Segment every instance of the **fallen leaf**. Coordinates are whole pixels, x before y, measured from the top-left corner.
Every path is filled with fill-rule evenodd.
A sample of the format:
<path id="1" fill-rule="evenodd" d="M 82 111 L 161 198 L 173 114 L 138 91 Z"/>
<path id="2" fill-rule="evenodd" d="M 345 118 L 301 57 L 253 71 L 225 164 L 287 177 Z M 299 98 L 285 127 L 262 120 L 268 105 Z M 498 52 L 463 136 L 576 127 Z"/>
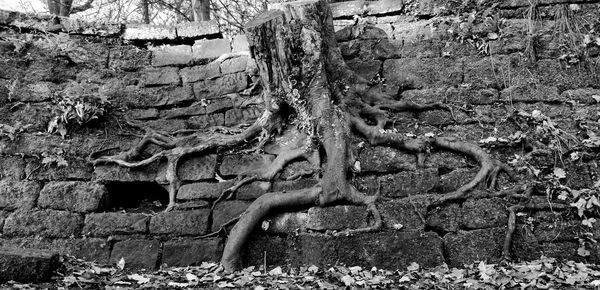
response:
<path id="1" fill-rule="evenodd" d="M 121 259 L 118 261 L 117 266 L 120 270 L 123 270 L 125 266 L 125 260 L 122 256 Z"/>
<path id="2" fill-rule="evenodd" d="M 147 283 L 151 280 L 150 279 L 141 275 L 137 274 L 132 274 L 127 276 L 128 279 L 136 281 L 138 284 L 142 284 Z"/>
<path id="3" fill-rule="evenodd" d="M 350 277 L 352 276 L 346 275 L 342 277 L 341 280 L 344 284 L 344 285 L 349 286 L 353 285 L 355 282 L 354 278 Z"/>

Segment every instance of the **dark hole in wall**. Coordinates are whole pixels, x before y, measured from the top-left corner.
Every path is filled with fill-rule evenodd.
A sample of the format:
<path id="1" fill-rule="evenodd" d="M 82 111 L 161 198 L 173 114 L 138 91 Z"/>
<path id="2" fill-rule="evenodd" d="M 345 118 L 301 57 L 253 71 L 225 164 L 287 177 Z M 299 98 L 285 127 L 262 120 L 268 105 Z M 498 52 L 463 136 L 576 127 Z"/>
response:
<path id="1" fill-rule="evenodd" d="M 107 209 L 110 211 L 117 211 L 124 210 L 128 212 L 146 213 L 157 212 L 164 210 L 168 204 L 169 198 L 168 191 L 162 186 L 154 182 L 112 182 L 105 185 L 108 191 L 108 204 Z"/>

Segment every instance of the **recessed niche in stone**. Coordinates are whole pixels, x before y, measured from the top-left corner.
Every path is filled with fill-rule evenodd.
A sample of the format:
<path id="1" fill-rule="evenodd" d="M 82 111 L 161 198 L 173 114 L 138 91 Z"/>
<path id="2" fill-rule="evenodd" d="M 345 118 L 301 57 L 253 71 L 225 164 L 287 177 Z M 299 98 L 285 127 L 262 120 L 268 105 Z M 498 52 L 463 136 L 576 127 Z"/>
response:
<path id="1" fill-rule="evenodd" d="M 110 211 L 118 211 L 125 210 L 128 212 L 144 212 L 142 213 L 158 212 L 164 210 L 168 204 L 169 199 L 169 195 L 166 188 L 154 182 L 112 182 L 105 185 L 108 191 L 108 204 L 107 209 Z"/>

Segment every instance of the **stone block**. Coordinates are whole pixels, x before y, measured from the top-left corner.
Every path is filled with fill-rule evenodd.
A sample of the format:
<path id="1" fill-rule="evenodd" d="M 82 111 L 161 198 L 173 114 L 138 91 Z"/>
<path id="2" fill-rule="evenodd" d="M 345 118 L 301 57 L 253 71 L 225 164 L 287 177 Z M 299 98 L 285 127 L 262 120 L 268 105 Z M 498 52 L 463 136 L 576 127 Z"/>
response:
<path id="1" fill-rule="evenodd" d="M 58 181 L 56 182 L 49 182 L 42 188 L 38 202 L 38 206 L 41 208 L 45 208 L 74 211 L 83 213 L 97 210 L 103 208 L 107 193 L 106 187 L 102 184 L 90 182 L 70 181 L 62 182 Z"/>
<path id="2" fill-rule="evenodd" d="M 226 111 L 232 108 L 233 108 L 234 104 L 232 98 L 226 97 L 222 97 L 224 98 L 218 98 L 210 100 L 209 100 L 205 110 L 207 114 L 211 114 Z"/>
<path id="3" fill-rule="evenodd" d="M 505 226 L 508 221 L 508 206 L 502 199 L 496 198 L 469 200 L 463 203 L 462 212 L 462 225 L 464 229 L 479 229 Z"/>
<path id="4" fill-rule="evenodd" d="M 224 121 L 226 126 L 231 126 L 254 122 L 259 117 L 261 116 L 263 112 L 261 109 L 254 107 L 250 107 L 248 108 L 236 108 L 226 111 L 224 115 Z"/>
<path id="5" fill-rule="evenodd" d="M 425 226 L 424 220 L 427 213 L 427 207 L 430 202 L 430 197 L 426 195 L 420 195 L 416 196 L 413 196 L 401 199 L 393 200 L 378 205 L 385 227 L 389 229 L 399 229 L 404 231 L 415 230 L 424 230 Z"/>
<path id="6" fill-rule="evenodd" d="M 502 253 L 502 249 L 505 236 L 505 228 L 495 228 L 466 231 L 460 231 L 457 233 L 450 233 L 444 236 L 444 242 L 446 257 L 446 261 L 450 267 L 464 267 L 465 264 L 470 264 L 477 261 L 484 261 L 487 263 L 496 263 L 501 259 Z"/>
<path id="7" fill-rule="evenodd" d="M 268 224 L 267 232 L 274 233 L 283 233 L 288 234 L 295 233 L 306 230 L 308 215 L 306 212 L 284 212 L 271 215 L 265 218 L 265 220 Z"/>
<path id="8" fill-rule="evenodd" d="M 195 22 L 188 22 L 180 23 L 176 24 L 176 32 L 178 38 L 186 39 L 190 38 L 195 39 L 208 36 L 217 35 L 220 33 L 219 26 L 217 20 L 213 19 L 214 20 Z"/>
<path id="9" fill-rule="evenodd" d="M 514 74 L 515 68 L 512 68 L 511 60 L 511 56 L 496 55 L 482 58 L 464 58 L 464 78 L 463 82 L 471 85 L 471 87 L 476 89 L 489 88 L 501 89 L 512 85 L 512 80 L 510 79 L 515 77 L 510 74 Z"/>
<path id="10" fill-rule="evenodd" d="M 381 183 L 381 192 L 383 196 L 390 197 L 404 197 L 417 194 L 421 194 L 429 192 L 439 187 L 440 179 L 436 169 L 420 169 L 415 171 L 407 171 L 394 174 L 383 175 L 379 178 Z"/>
<path id="11" fill-rule="evenodd" d="M 418 118 L 421 123 L 425 125 L 434 126 L 438 127 L 446 125 L 456 123 L 455 119 L 451 113 L 447 111 L 443 110 L 429 110 L 418 113 Z M 461 121 L 457 116 L 458 121 Z"/>
<path id="12" fill-rule="evenodd" d="M 147 181 L 154 181 L 157 177 L 158 167 L 158 163 L 154 163 L 145 167 L 132 169 L 123 167 L 118 165 L 97 165 L 94 170 L 94 180 L 106 182 L 113 181 L 124 182 Z"/>
<path id="13" fill-rule="evenodd" d="M 107 213 L 90 213 L 85 218 L 83 230 L 82 229 L 83 234 L 91 236 L 105 236 L 121 234 L 144 234 L 148 232 L 148 223 L 150 219 L 147 215 L 138 213 L 105 212 Z"/>
<path id="14" fill-rule="evenodd" d="M 588 88 L 581 88 L 577 89 L 567 90 L 561 93 L 561 98 L 565 100 L 570 100 L 575 101 L 582 104 L 596 104 L 598 103 L 593 96 L 600 96 L 600 89 Z"/>
<path id="15" fill-rule="evenodd" d="M 239 201 L 229 201 L 221 202 L 216 205 L 213 210 L 212 217 L 212 225 L 211 232 L 219 230 L 221 226 L 233 219 L 239 216 L 247 209 L 250 204 L 250 202 Z"/>
<path id="16" fill-rule="evenodd" d="M 163 67 L 159 68 L 146 68 L 144 71 L 144 82 L 145 86 L 150 86 L 173 85 L 177 85 L 180 83 L 179 72 L 179 68 L 173 67 Z"/>
<path id="17" fill-rule="evenodd" d="M 566 101 L 559 95 L 558 88 L 555 86 L 538 85 L 532 84 L 528 84 L 526 85 L 519 85 L 511 86 L 501 91 L 500 96 L 500 100 L 508 102 L 536 102 L 540 101 L 545 102 L 557 102 Z"/>
<path id="18" fill-rule="evenodd" d="M 428 228 L 436 231 L 447 232 L 455 232 L 459 230 L 461 226 L 462 218 L 462 209 L 459 204 L 452 203 L 446 205 L 437 207 L 430 209 L 427 213 L 426 220 L 426 224 Z"/>
<path id="19" fill-rule="evenodd" d="M 174 66 L 187 65 L 192 62 L 192 50 L 190 45 L 165 45 L 161 46 L 148 48 L 152 51 L 152 66 Z"/>
<path id="20" fill-rule="evenodd" d="M 193 84 L 193 89 L 195 96 L 197 100 L 206 99 L 213 99 L 221 96 L 226 94 L 240 92 L 248 87 L 247 76 L 245 73 L 236 73 L 232 74 L 224 75 L 219 78 L 200 81 Z"/>
<path id="21" fill-rule="evenodd" d="M 24 283 L 36 283 L 50 281 L 52 276 L 60 265 L 59 256 L 56 252 L 30 249 L 8 248 L 0 248 L 0 282 L 7 282 L 11 280 Z"/>
<path id="22" fill-rule="evenodd" d="M 237 35 L 233 37 L 231 44 L 232 48 L 232 52 L 249 51 L 249 44 L 246 35 L 241 34 L 243 35 Z"/>
<path id="23" fill-rule="evenodd" d="M 221 75 L 220 64 L 215 62 L 211 62 L 204 65 L 198 65 L 190 67 L 183 67 L 180 71 L 181 80 L 185 83 L 191 83 L 196 82 L 200 80 L 213 79 L 218 77 Z"/>
<path id="24" fill-rule="evenodd" d="M 178 236 L 191 235 L 201 235 L 206 233 L 210 211 L 209 209 L 197 209 L 199 210 L 179 211 L 163 212 L 155 215 L 150 219 L 149 230 L 151 234 L 165 234 Z"/>
<path id="25" fill-rule="evenodd" d="M 211 179 L 214 177 L 216 166 L 217 156 L 213 154 L 210 155 L 198 156 L 189 157 L 191 158 L 181 160 L 181 162 L 177 170 L 177 174 L 180 179 L 184 181 L 198 181 L 204 179 Z"/>
<path id="26" fill-rule="evenodd" d="M 239 175 L 239 174 L 255 172 L 264 168 L 270 165 L 275 158 L 275 156 L 266 154 L 236 154 L 234 155 L 225 155 L 222 160 L 219 170 L 220 174 L 225 176 L 234 175 Z"/>
<path id="27" fill-rule="evenodd" d="M 308 210 L 306 224 L 307 229 L 322 231 L 323 230 L 337 230 L 354 229 L 367 227 L 368 223 L 367 217 L 369 216 L 366 207 L 358 206 L 333 206 L 331 207 L 312 207 Z"/>
<path id="28" fill-rule="evenodd" d="M 256 199 L 264 194 L 268 191 L 275 191 L 292 190 L 292 187 L 281 186 L 281 183 L 275 182 L 272 187 L 268 182 L 260 181 L 257 181 L 244 185 L 239 188 L 236 193 L 237 195 L 237 199 L 242 200 L 252 200 Z"/>
<path id="29" fill-rule="evenodd" d="M 0 159 L 0 180 L 8 181 L 9 180 L 14 181 L 21 180 L 25 178 L 25 162 L 22 157 L 14 156 L 2 156 Z"/>
<path id="30" fill-rule="evenodd" d="M 221 257 L 224 245 L 222 239 L 218 238 L 210 238 L 212 239 L 190 240 L 186 239 L 180 240 L 170 240 L 164 243 L 162 255 L 162 260 L 161 264 L 165 264 L 171 267 L 197 266 L 205 262 L 218 262 Z"/>
<path id="31" fill-rule="evenodd" d="M 372 15 L 387 14 L 401 11 L 405 4 L 401 1 L 346 1 L 344 2 L 333 3 L 329 4 L 334 18 L 338 18 L 351 16 L 358 15 Z"/>
<path id="32" fill-rule="evenodd" d="M 222 191 L 234 185 L 232 182 L 221 182 L 217 183 L 209 182 L 197 182 L 195 183 L 185 184 L 180 187 L 177 196 L 177 198 L 181 200 L 207 199 L 216 199 L 221 195 Z"/>
<path id="33" fill-rule="evenodd" d="M 392 148 L 379 146 L 373 147 L 370 146 L 361 151 L 358 160 L 360 163 L 362 173 L 388 173 L 401 171 L 414 170 L 416 169 L 416 156 L 413 154 L 409 154 Z"/>
<path id="34" fill-rule="evenodd" d="M 177 131 L 187 129 L 187 124 L 186 120 L 175 119 L 172 119 L 168 120 L 154 120 L 146 121 L 145 124 L 147 128 L 152 129 L 157 131 L 166 132 L 172 133 Z"/>
<path id="35" fill-rule="evenodd" d="M 124 40 L 144 41 L 161 40 L 171 40 L 175 39 L 177 35 L 176 30 L 174 26 L 159 25 L 139 24 L 126 24 L 124 32 L 122 36 Z"/>
<path id="36" fill-rule="evenodd" d="M 533 234 L 536 242 L 559 242 L 576 240 L 583 232 L 590 231 L 589 228 L 584 228 L 580 221 L 576 220 L 568 219 L 564 216 L 558 213 L 541 211 L 530 216 L 534 219 L 533 230 Z M 592 231 L 596 231 L 595 236 L 597 236 L 597 227 Z"/>
<path id="37" fill-rule="evenodd" d="M 10 210 L 14 210 L 18 209 L 22 210 L 26 210 L 34 208 L 40 193 L 41 185 L 39 182 L 31 181 L 18 181 L 0 180 L 0 208 Z"/>
<path id="38" fill-rule="evenodd" d="M 133 109 L 128 111 L 127 114 L 129 118 L 137 120 L 151 120 L 155 119 L 159 117 L 159 113 L 157 109 L 155 108 L 151 108 L 147 109 Z"/>
<path id="39" fill-rule="evenodd" d="M 445 33 L 442 31 L 436 31 L 432 28 L 433 22 L 430 20 L 414 20 L 410 21 L 403 21 L 392 23 L 393 31 L 391 36 L 398 41 L 401 41 L 405 43 L 411 43 L 419 42 L 425 40 L 434 39 L 438 37 L 440 33 Z"/>
<path id="40" fill-rule="evenodd" d="M 160 242 L 157 240 L 146 240 L 139 239 L 135 240 L 126 240 L 115 243 L 112 250 L 110 258 L 111 264 L 116 265 L 122 258 L 125 262 L 125 269 L 145 269 L 152 270 L 156 268 L 158 263 L 159 255 L 161 248 Z"/>
<path id="41" fill-rule="evenodd" d="M 184 84 L 183 86 L 169 86 L 145 88 L 138 88 L 136 87 L 132 88 L 128 87 L 125 91 L 127 95 L 125 100 L 127 105 L 133 107 L 141 108 L 158 107 L 180 105 L 193 102 L 195 100 L 192 86 L 188 84 Z"/>
<path id="42" fill-rule="evenodd" d="M 448 172 L 456 168 L 460 168 L 465 167 L 475 163 L 465 156 L 457 153 L 445 151 L 434 151 L 427 155 L 424 163 L 425 167 L 435 168 L 440 170 L 443 172 Z"/>
<path id="43" fill-rule="evenodd" d="M 195 102 L 190 105 L 185 107 L 179 107 L 165 110 L 161 110 L 159 115 L 161 119 L 175 119 L 188 118 L 193 116 L 197 116 L 206 114 L 206 104 L 201 102 Z"/>
<path id="44" fill-rule="evenodd" d="M 247 56 L 240 56 L 242 57 L 231 58 L 223 61 L 220 65 L 220 69 L 222 74 L 228 74 L 240 72 L 244 72 L 246 69 L 249 57 Z"/>
<path id="45" fill-rule="evenodd" d="M 63 166 L 59 166 L 42 164 L 40 159 L 35 158 L 27 159 L 27 164 L 25 168 L 25 175 L 29 177 L 30 180 L 40 180 L 44 181 L 51 180 L 90 180 L 93 176 L 93 165 L 86 160 L 78 158 L 71 158 L 67 157 L 66 160 L 69 165 Z"/>
<path id="46" fill-rule="evenodd" d="M 113 69 L 131 72 L 132 71 L 137 71 L 142 68 L 148 66 L 150 63 L 151 55 L 151 51 L 133 46 L 118 46 L 110 48 L 110 56 L 108 62 L 108 68 Z"/>
<path id="47" fill-rule="evenodd" d="M 376 267 L 386 269 L 404 269 L 414 261 L 424 268 L 433 267 L 444 263 L 442 251 L 442 240 L 438 235 L 432 232 L 410 231 L 405 232 L 386 231 L 382 232 L 359 234 L 358 235 L 333 237 L 320 234 L 301 234 L 295 237 L 292 245 L 287 247 L 290 262 L 296 266 L 313 264 L 322 267 L 342 263 L 348 265 L 354 265 L 366 267 Z"/>
<path id="48" fill-rule="evenodd" d="M 230 43 L 228 39 L 213 39 L 209 40 L 203 39 L 201 40 L 197 40 L 192 47 L 193 57 L 194 61 L 216 58 L 224 54 L 231 52 L 231 48 Z"/>
<path id="49" fill-rule="evenodd" d="M 456 86 L 462 82 L 462 63 L 446 58 L 419 59 L 417 58 L 407 58 L 403 59 L 394 59 L 386 60 L 383 65 L 383 75 L 392 94 L 397 94 L 400 89 L 404 90 L 409 89 L 421 89 L 427 87 Z"/>
<path id="50" fill-rule="evenodd" d="M 19 83 L 17 80 L 15 91 L 11 96 L 11 101 L 32 102 L 39 102 L 48 101 L 53 97 L 53 92 L 59 89 L 56 84 L 49 82 L 45 82 L 43 81 L 30 84 Z"/>
<path id="51" fill-rule="evenodd" d="M 42 210 L 40 211 L 18 211 L 14 212 L 5 219 L 4 227 L 3 231 L 5 235 L 12 236 L 24 236 L 37 235 L 51 238 L 56 237 L 63 238 L 80 235 L 83 219 L 79 214 L 71 213 L 66 211 L 48 210 Z"/>
<path id="52" fill-rule="evenodd" d="M 441 175 L 440 179 L 441 189 L 443 193 L 451 192 L 459 188 L 470 181 L 477 174 L 478 170 L 477 168 L 458 168 L 446 174 Z"/>

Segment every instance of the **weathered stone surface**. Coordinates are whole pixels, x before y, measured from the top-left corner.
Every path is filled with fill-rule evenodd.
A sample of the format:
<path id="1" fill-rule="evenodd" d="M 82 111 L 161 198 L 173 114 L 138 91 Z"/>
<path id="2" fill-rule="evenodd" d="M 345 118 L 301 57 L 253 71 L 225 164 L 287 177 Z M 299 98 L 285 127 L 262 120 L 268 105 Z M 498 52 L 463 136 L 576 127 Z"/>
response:
<path id="1" fill-rule="evenodd" d="M 289 241 L 279 236 L 275 236 L 260 234 L 254 234 L 249 237 L 247 245 L 241 254 L 244 267 L 263 265 L 266 261 L 266 264 L 272 266 L 289 264 L 290 258 L 288 252 L 290 245 Z"/>
<path id="2" fill-rule="evenodd" d="M 246 35 L 240 34 L 242 35 L 237 35 L 233 37 L 231 44 L 232 48 L 232 52 L 249 51 L 249 43 L 248 43 Z"/>
<path id="3" fill-rule="evenodd" d="M 476 261 L 484 261 L 489 263 L 493 263 L 500 260 L 505 234 L 505 228 L 493 228 L 489 229 L 484 229 L 469 231 L 460 231 L 457 233 L 450 233 L 444 236 L 445 253 L 447 253 L 447 262 L 450 267 L 462 267 L 466 264 L 472 263 Z"/>
<path id="4" fill-rule="evenodd" d="M 249 123 L 254 121 L 262 114 L 262 110 L 258 108 L 254 107 L 248 108 L 242 108 L 240 109 L 236 108 L 229 110 L 225 112 L 224 120 L 226 126 L 230 126 L 239 125 L 245 123 Z"/>
<path id="5" fill-rule="evenodd" d="M 155 119 L 159 117 L 159 113 L 157 109 L 155 108 L 151 108 L 147 109 L 133 109 L 128 111 L 127 113 L 130 118 L 138 120 L 150 120 Z"/>
<path id="6" fill-rule="evenodd" d="M 436 231 L 449 232 L 455 232 L 459 230 L 461 225 L 462 219 L 462 209 L 459 204 L 452 203 L 444 206 L 436 207 L 431 209 L 427 212 L 426 221 L 427 227 L 431 229 Z"/>
<path id="7" fill-rule="evenodd" d="M 154 234 L 185 235 L 200 235 L 206 233 L 208 225 L 208 218 L 210 213 L 209 209 L 200 209 L 196 210 L 163 212 L 152 217 L 150 221 L 149 228 L 150 233 Z"/>
<path id="8" fill-rule="evenodd" d="M 174 26 L 157 25 L 141 24 L 127 24 L 124 32 L 122 36 L 124 40 L 156 40 L 175 39 L 177 35 L 176 30 Z"/>
<path id="9" fill-rule="evenodd" d="M 79 214 L 71 213 L 66 211 L 48 210 L 42 210 L 40 211 L 17 211 L 8 216 L 5 220 L 3 232 L 7 235 L 12 236 L 22 236 L 37 235 L 47 237 L 62 237 L 79 236 L 83 220 Z"/>
<path id="10" fill-rule="evenodd" d="M 59 255 L 55 252 L 29 249 L 7 248 L 0 248 L 0 282 L 6 282 L 11 280 L 15 281 L 28 283 L 33 282 L 42 282 L 49 281 L 55 270 L 60 266 Z"/>
<path id="11" fill-rule="evenodd" d="M 202 129 L 214 126 L 223 126 L 225 123 L 225 118 L 223 113 L 217 113 L 215 114 L 206 115 L 198 116 L 194 116 L 189 119 L 187 123 L 190 129 Z"/>
<path id="12" fill-rule="evenodd" d="M 25 175 L 29 177 L 28 179 L 33 180 L 90 180 L 93 176 L 93 165 L 88 162 L 88 161 L 81 158 L 67 158 L 64 159 L 67 161 L 68 165 L 64 166 L 60 166 L 43 164 L 41 160 L 37 158 L 33 158 L 27 159 L 27 164 L 25 168 Z"/>
<path id="13" fill-rule="evenodd" d="M 465 65 L 464 72 L 464 83 L 470 84 L 474 88 L 487 88 L 489 87 L 499 89 L 504 87 L 508 87 L 511 81 L 508 77 L 511 70 L 510 57 L 508 56 L 492 56 L 479 59 L 466 57 L 464 60 Z"/>
<path id="14" fill-rule="evenodd" d="M 531 216 L 534 220 L 533 233 L 536 242 L 553 242 L 572 241 L 577 239 L 577 238 L 582 232 L 589 231 L 589 227 L 584 229 L 580 221 L 567 219 L 559 213 L 540 211 Z"/>
<path id="15" fill-rule="evenodd" d="M 41 185 L 39 182 L 31 181 L 18 181 L 0 180 L 0 208 L 9 210 L 22 209 L 24 210 L 31 209 L 35 206 L 41 190 Z"/>
<path id="16" fill-rule="evenodd" d="M 404 59 L 394 59 L 386 60 L 383 65 L 383 73 L 391 93 L 396 94 L 399 89 L 421 89 L 426 87 L 447 86 L 454 86 L 459 85 L 462 81 L 462 63 L 444 58 L 422 59 L 410 58 Z"/>
<path id="17" fill-rule="evenodd" d="M 361 15 L 374 15 L 391 13 L 401 11 L 404 6 L 402 1 L 348 1 L 344 2 L 334 3 L 329 4 L 334 18 L 338 18 L 346 16 Z"/>
<path id="18" fill-rule="evenodd" d="M 147 86 L 173 85 L 176 85 L 180 83 L 179 72 L 179 68 L 173 67 L 165 67 L 163 68 L 146 68 L 144 71 L 144 84 Z"/>
<path id="19" fill-rule="evenodd" d="M 371 80 L 375 78 L 379 73 L 382 63 L 380 60 L 363 61 L 356 59 L 352 60 L 346 62 L 349 67 L 359 75 L 367 80 Z"/>
<path id="20" fill-rule="evenodd" d="M 381 194 L 387 197 L 404 197 L 416 194 L 426 193 L 438 187 L 440 182 L 436 169 L 420 169 L 415 171 L 407 171 L 394 174 L 384 175 L 380 177 L 381 185 Z"/>
<path id="21" fill-rule="evenodd" d="M 206 102 L 208 103 L 205 109 L 207 114 L 222 112 L 226 111 L 232 108 L 233 108 L 234 104 L 233 100 L 229 97 L 224 97 L 222 98 L 218 98 L 212 99 Z"/>
<path id="22" fill-rule="evenodd" d="M 210 155 L 194 156 L 190 158 L 182 160 L 177 170 L 177 174 L 180 179 L 184 181 L 196 181 L 204 179 L 210 179 L 214 177 L 215 170 L 216 168 L 217 156 L 213 154 Z"/>
<path id="23" fill-rule="evenodd" d="M 432 232 L 412 231 L 404 232 L 386 231 L 382 232 L 361 234 L 348 237 L 344 236 L 334 237 L 318 234 L 301 234 L 293 238 L 293 244 L 287 247 L 289 262 L 293 265 L 314 265 L 323 266 L 341 263 L 352 265 L 390 269 L 403 269 L 413 262 L 417 262 L 422 267 L 433 267 L 444 262 L 442 251 L 442 240 L 438 235 Z"/>
<path id="24" fill-rule="evenodd" d="M 267 232 L 276 233 L 285 233 L 289 234 L 294 233 L 305 230 L 307 225 L 308 216 L 308 212 L 282 212 L 284 213 L 279 213 L 269 216 L 264 219 L 268 224 Z"/>
<path id="25" fill-rule="evenodd" d="M 111 264 L 115 264 L 119 262 L 121 258 L 125 260 L 125 268 L 130 269 L 155 269 L 157 266 L 159 255 L 161 248 L 159 240 L 124 240 L 126 241 L 121 241 L 114 244 L 110 259 Z"/>
<path id="26" fill-rule="evenodd" d="M 238 92 L 244 90 L 248 85 L 247 81 L 247 77 L 245 73 L 235 73 L 233 74 L 229 74 L 215 79 L 205 80 L 194 83 L 193 88 L 194 93 L 197 100 L 206 99 L 212 99 L 226 94 Z"/>
<path id="27" fill-rule="evenodd" d="M 210 238 L 212 239 L 192 240 L 185 239 L 181 240 L 170 240 L 166 242 L 163 247 L 162 258 L 162 264 L 165 264 L 169 266 L 188 266 L 199 265 L 203 262 L 219 262 L 223 249 L 223 241 L 219 238 Z"/>
<path id="28" fill-rule="evenodd" d="M 25 175 L 25 162 L 22 157 L 14 156 L 2 156 L 0 159 L 0 179 L 5 181 L 10 180 L 15 181 L 24 179 Z"/>
<path id="29" fill-rule="evenodd" d="M 459 168 L 441 176 L 440 179 L 441 188 L 443 193 L 451 192 L 459 188 L 473 178 L 474 178 L 478 171 L 478 168 Z"/>
<path id="30" fill-rule="evenodd" d="M 500 98 L 501 100 L 509 102 L 535 102 L 540 101 L 549 102 L 553 102 L 564 101 L 559 94 L 558 88 L 554 86 L 536 85 L 528 84 L 530 85 L 526 85 L 512 86 L 507 88 L 501 91 Z"/>
<path id="31" fill-rule="evenodd" d="M 185 120 L 175 119 L 172 119 L 168 120 L 154 120 L 146 121 L 145 124 L 148 128 L 159 131 L 164 132 L 172 133 L 177 131 L 186 129 L 187 127 L 187 123 Z"/>
<path id="32" fill-rule="evenodd" d="M 142 168 L 131 169 L 116 165 L 97 165 L 94 170 L 94 179 L 100 181 L 120 181 L 124 182 L 141 181 L 154 181 L 157 177 L 158 163 L 154 163 L 150 165 Z"/>
<path id="33" fill-rule="evenodd" d="M 561 94 L 561 97 L 566 100 L 573 100 L 583 104 L 597 104 L 598 102 L 592 96 L 600 96 L 600 89 L 586 88 L 581 88 L 579 89 L 575 89 L 563 91 Z"/>
<path id="34" fill-rule="evenodd" d="M 277 183 L 273 184 L 272 189 L 269 182 L 259 181 L 255 181 L 244 185 L 239 188 L 236 193 L 237 195 L 237 199 L 242 200 L 252 200 L 256 199 L 268 191 L 282 191 L 286 189 L 293 190 L 289 188 L 280 187 L 281 184 Z"/>
<path id="35" fill-rule="evenodd" d="M 440 151 L 436 152 L 434 151 L 427 155 L 424 162 L 425 167 L 437 168 L 443 171 L 443 172 L 447 172 L 453 169 L 465 167 L 473 163 L 470 159 L 463 155 L 451 152 L 445 151 Z"/>
<path id="36" fill-rule="evenodd" d="M 185 83 L 191 83 L 196 82 L 200 80 L 211 79 L 215 78 L 221 75 L 220 64 L 212 61 L 211 63 L 189 67 L 182 68 L 180 71 L 181 80 Z"/>
<path id="37" fill-rule="evenodd" d="M 404 19 L 400 21 L 392 24 L 393 30 L 392 34 L 390 36 L 399 41 L 405 42 L 406 43 L 417 42 L 424 40 L 435 39 L 440 36 L 438 35 L 445 32 L 443 31 L 435 31 L 431 29 L 432 22 L 433 21 L 429 20 Z"/>
<path id="38" fill-rule="evenodd" d="M 186 65 L 192 62 L 192 50 L 190 45 L 164 45 L 157 47 L 151 47 L 150 49 L 152 52 L 152 66 L 171 66 Z"/>
<path id="39" fill-rule="evenodd" d="M 242 57 L 231 58 L 226 60 L 221 63 L 220 68 L 222 74 L 229 74 L 238 72 L 242 72 L 246 70 L 247 64 L 249 57 L 245 56 L 240 56 Z"/>
<path id="40" fill-rule="evenodd" d="M 410 170 L 416 170 L 416 156 L 413 154 L 409 154 L 392 148 L 380 146 L 375 147 L 368 147 L 363 150 L 359 156 L 358 160 L 360 161 L 361 172 L 366 173 L 376 172 L 377 173 L 386 173 Z"/>
<path id="41" fill-rule="evenodd" d="M 47 101 L 51 99 L 53 95 L 53 91 L 57 91 L 57 86 L 50 82 L 38 82 L 31 84 L 27 84 L 19 83 L 17 80 L 16 83 L 10 85 L 14 85 L 15 91 L 11 96 L 11 100 L 15 101 L 30 102 L 38 102 Z"/>
<path id="42" fill-rule="evenodd" d="M 228 155 L 224 156 L 221 164 L 219 168 L 220 174 L 225 176 L 234 175 L 238 175 L 244 173 L 248 173 L 263 169 L 271 163 L 276 157 L 272 155 L 262 154 L 236 154 L 234 155 Z"/>
<path id="43" fill-rule="evenodd" d="M 234 184 L 231 182 L 221 182 L 217 183 L 209 182 L 199 182 L 195 183 L 187 184 L 181 186 L 178 191 L 177 198 L 183 200 L 206 199 L 216 199 L 221 195 L 222 191 L 228 188 Z"/>
<path id="44" fill-rule="evenodd" d="M 221 227 L 223 225 L 232 219 L 239 216 L 241 214 L 247 209 L 250 204 L 250 202 L 239 201 L 227 201 L 218 203 L 214 208 L 213 212 L 212 221 L 212 225 L 211 232 L 218 231 Z"/>
<path id="45" fill-rule="evenodd" d="M 88 214 L 85 218 L 83 230 L 82 229 L 83 234 L 93 236 L 105 236 L 117 234 L 143 234 L 148 232 L 148 224 L 150 217 L 144 214 L 132 213 L 108 212 L 106 213 L 94 213 Z"/>
<path id="46" fill-rule="evenodd" d="M 183 86 L 171 86 L 147 88 L 142 89 L 135 87 L 129 87 L 125 89 L 126 95 L 125 100 L 127 105 L 134 107 L 139 107 L 143 108 L 168 106 L 185 104 L 186 103 L 190 103 L 195 100 L 192 86 L 188 84 L 184 84 Z"/>
<path id="47" fill-rule="evenodd" d="M 141 49 L 137 47 L 133 46 L 118 46 L 116 47 L 112 47 L 110 51 L 110 56 L 108 60 L 108 68 L 126 71 L 135 71 L 150 64 L 151 52 L 145 49 Z"/>
<path id="48" fill-rule="evenodd" d="M 427 207 L 430 202 L 430 196 L 424 195 L 418 195 L 386 202 L 379 205 L 378 204 L 385 227 L 390 229 L 413 230 L 423 230 L 425 226 L 424 220 L 427 213 Z"/>
<path id="49" fill-rule="evenodd" d="M 368 214 L 366 207 L 358 206 L 334 206 L 330 207 L 312 207 L 308 210 L 306 224 L 306 229 L 317 230 L 338 230 L 362 228 L 366 227 L 369 224 L 367 220 Z"/>
<path id="50" fill-rule="evenodd" d="M 176 26 L 176 33 L 178 38 L 184 38 L 182 39 L 191 38 L 198 38 L 213 35 L 219 34 L 220 32 L 218 23 L 216 19 L 207 21 L 191 22 L 178 23 Z"/>
<path id="51" fill-rule="evenodd" d="M 192 47 L 193 57 L 194 60 L 200 60 L 207 59 L 216 58 L 224 54 L 231 52 L 231 48 L 230 43 L 228 39 L 214 39 L 208 40 L 202 39 L 204 40 L 197 40 Z"/>
<path id="52" fill-rule="evenodd" d="M 463 203 L 462 212 L 462 226 L 466 229 L 477 229 L 499 227 L 506 225 L 508 220 L 508 207 L 502 199 L 496 198 L 488 198 L 490 199 L 469 200 Z"/>
<path id="53" fill-rule="evenodd" d="M 97 210 L 102 208 L 107 194 L 107 191 L 104 185 L 97 183 L 73 181 L 69 181 L 65 182 L 50 182 L 45 185 L 41 191 L 38 202 L 38 206 L 42 208 L 46 208 L 66 210 L 78 212 L 88 212 Z"/>

